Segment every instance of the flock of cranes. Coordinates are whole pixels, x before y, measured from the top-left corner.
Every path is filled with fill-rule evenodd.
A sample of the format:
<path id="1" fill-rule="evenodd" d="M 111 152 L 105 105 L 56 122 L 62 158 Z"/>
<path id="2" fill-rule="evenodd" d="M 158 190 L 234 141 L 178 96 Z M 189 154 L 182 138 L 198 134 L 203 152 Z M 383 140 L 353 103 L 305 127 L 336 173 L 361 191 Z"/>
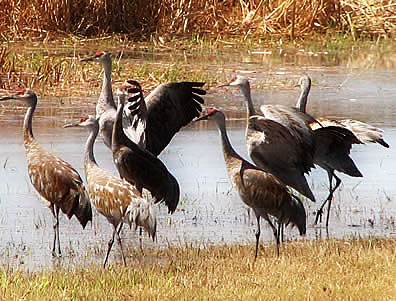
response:
<path id="1" fill-rule="evenodd" d="M 254 164 L 245 160 L 233 149 L 227 136 L 225 115 L 219 109 L 211 108 L 201 117 L 203 97 L 206 93 L 201 82 L 182 82 L 162 84 L 144 97 L 140 84 L 130 79 L 126 85 L 118 87 L 115 102 L 111 81 L 111 57 L 105 52 L 99 52 L 81 61 L 98 61 L 103 65 L 104 73 L 102 88 L 96 107 L 96 116 L 83 116 L 80 121 L 68 124 L 63 127 L 83 127 L 88 129 L 89 134 L 85 145 L 84 162 L 86 185 L 72 166 L 41 147 L 34 138 L 32 127 L 33 116 L 38 100 L 36 94 L 28 89 L 22 89 L 8 96 L 1 97 L 0 101 L 17 100 L 24 102 L 28 107 L 24 120 L 24 141 L 30 181 L 50 209 L 54 217 L 54 238 L 52 252 L 54 256 L 61 255 L 59 232 L 59 214 L 60 210 L 70 219 L 74 214 L 84 228 L 92 218 L 92 205 L 113 227 L 113 232 L 103 264 L 105 267 L 115 239 L 120 247 L 123 263 L 126 264 L 120 234 L 123 224 L 142 228 L 154 239 L 156 234 L 157 224 L 153 204 L 162 202 L 172 214 L 178 206 L 180 195 L 180 188 L 176 179 L 157 156 L 163 151 L 177 132 L 192 121 L 215 120 L 220 133 L 225 163 L 229 177 L 243 202 L 254 211 L 257 221 L 255 259 L 257 259 L 260 233 L 260 218 L 264 218 L 273 230 L 278 255 L 282 226 L 290 224 L 297 227 L 301 236 L 306 233 L 307 215 L 301 198 L 306 198 L 315 203 L 316 199 L 305 177 L 316 165 L 326 170 L 329 180 L 329 194 L 317 212 L 315 223 L 322 217 L 324 205 L 328 204 L 326 223 L 328 228 L 330 207 L 334 192 L 342 182 L 335 171 L 355 177 L 363 176 L 350 156 L 351 145 L 371 142 L 390 147 L 383 139 L 383 132 L 379 129 L 356 120 L 333 120 L 312 117 L 305 111 L 312 80 L 305 74 L 300 80 L 301 94 L 295 107 L 276 105 L 261 105 L 259 113 L 255 111 L 248 78 L 240 75 L 235 76 L 229 83 L 220 86 L 236 86 L 240 88 L 247 107 L 246 143 L 249 155 Z M 110 148 L 119 177 L 97 165 L 94 154 L 94 144 L 99 132 L 103 138 L 105 145 Z M 142 197 L 143 188 L 150 192 L 151 198 Z M 333 178 L 337 181 L 333 186 Z"/>

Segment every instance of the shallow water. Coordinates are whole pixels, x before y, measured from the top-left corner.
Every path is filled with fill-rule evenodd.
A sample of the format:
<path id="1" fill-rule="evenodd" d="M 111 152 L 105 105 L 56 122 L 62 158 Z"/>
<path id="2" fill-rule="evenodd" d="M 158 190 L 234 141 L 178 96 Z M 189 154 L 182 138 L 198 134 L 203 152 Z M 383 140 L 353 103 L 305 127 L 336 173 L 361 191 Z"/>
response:
<path id="1" fill-rule="evenodd" d="M 305 204 L 308 215 L 307 239 L 313 239 L 330 237 L 341 238 L 376 236 L 396 237 L 396 162 L 395 158 L 396 132 L 396 69 L 380 68 L 355 70 L 344 66 L 332 67 L 320 67 L 316 63 L 303 68 L 314 79 L 308 110 L 316 116 L 352 117 L 380 127 L 385 131 L 384 139 L 392 146 L 389 150 L 377 145 L 360 145 L 353 148 L 352 157 L 363 174 L 364 178 L 353 178 L 341 175 L 343 184 L 335 195 L 332 208 L 328 234 L 322 226 L 313 226 L 316 209 L 327 195 L 327 175 L 321 170 L 315 169 L 309 177 L 309 182 L 319 202 L 314 204 L 306 200 Z M 253 215 L 243 204 L 228 180 L 217 130 L 212 122 L 202 122 L 186 127 L 176 136 L 160 157 L 178 180 L 181 188 L 181 199 L 177 210 L 171 217 L 164 206 L 156 206 L 159 223 L 157 241 L 151 242 L 145 235 L 142 240 L 143 247 L 165 247 L 170 244 L 178 246 L 190 243 L 197 246 L 221 243 L 252 243 L 255 239 L 256 221 Z M 60 222 L 60 235 L 62 251 L 65 256 L 60 260 L 52 258 L 50 254 L 53 233 L 51 213 L 37 195 L 28 178 L 21 131 L 22 122 L 25 106 L 13 102 L 0 104 L 0 224 L 1 238 L 0 243 L 1 265 L 31 270 L 62 264 L 68 266 L 77 264 L 102 261 L 111 233 L 111 227 L 104 218 L 95 213 L 93 223 L 83 230 L 74 217 L 70 221 L 63 215 Z M 83 146 L 88 133 L 83 129 L 62 129 L 65 121 L 94 111 L 93 105 L 72 105 L 53 99 L 42 100 L 37 110 L 33 123 L 36 138 L 42 145 L 73 165 L 83 177 Z M 252 81 L 252 95 L 255 103 L 278 103 L 293 105 L 299 93 L 298 89 L 282 89 L 269 85 L 272 76 L 295 83 L 301 74 L 300 65 L 284 63 L 271 69 L 261 70 L 253 54 L 248 68 L 239 62 L 227 65 L 229 76 L 237 70 L 248 75 Z M 229 136 L 234 147 L 244 158 L 248 158 L 244 141 L 244 106 L 239 91 L 231 88 L 210 89 L 206 98 L 207 106 L 216 106 L 227 109 Z M 99 139 L 95 146 L 95 155 L 100 166 L 116 173 L 110 152 Z M 123 229 L 122 236 L 127 247 L 138 247 L 139 237 L 132 230 Z M 272 232 L 263 221 L 261 242 L 273 243 Z M 286 229 L 286 239 L 301 239 L 297 234 L 297 229 Z M 118 246 L 114 246 L 109 262 L 120 262 Z"/>

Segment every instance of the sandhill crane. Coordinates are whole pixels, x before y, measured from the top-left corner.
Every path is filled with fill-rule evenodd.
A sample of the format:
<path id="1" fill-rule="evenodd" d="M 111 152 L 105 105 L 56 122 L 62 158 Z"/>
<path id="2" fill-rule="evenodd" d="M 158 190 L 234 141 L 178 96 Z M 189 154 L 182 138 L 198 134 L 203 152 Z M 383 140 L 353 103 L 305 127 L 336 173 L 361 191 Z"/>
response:
<path id="1" fill-rule="evenodd" d="M 299 199 L 290 193 L 287 187 L 278 178 L 267 172 L 257 167 L 245 160 L 234 151 L 227 136 L 225 116 L 222 112 L 215 109 L 209 109 L 207 114 L 197 119 L 200 120 L 214 119 L 220 132 L 225 162 L 229 177 L 233 184 L 236 188 L 243 202 L 254 210 L 257 220 L 258 228 L 256 234 L 256 239 L 255 260 L 257 257 L 260 233 L 260 217 L 266 219 L 270 224 L 273 227 L 268 215 L 274 216 L 277 220 L 278 224 L 278 230 L 274 232 L 278 255 L 279 253 L 279 238 L 281 225 L 290 223 L 296 225 L 301 235 L 306 234 L 306 213 L 303 205 Z"/>
<path id="2" fill-rule="evenodd" d="M 309 144 L 313 144 L 311 136 L 304 140 L 294 133 L 292 134 L 288 128 L 279 123 L 277 119 L 271 120 L 256 114 L 251 97 L 250 86 L 248 78 L 237 74 L 229 83 L 221 86 L 238 86 L 243 94 L 247 109 L 246 143 L 248 148 L 248 152 L 251 158 L 256 165 L 278 177 L 284 183 L 292 187 L 305 196 L 315 202 L 315 198 L 303 173 L 308 173 L 313 166 L 313 147 Z"/>
<path id="3" fill-rule="evenodd" d="M 308 124 L 316 134 L 317 141 L 314 159 L 314 163 L 325 169 L 328 175 L 329 183 L 329 195 L 323 203 L 317 213 L 315 220 L 315 225 L 323 213 L 323 209 L 326 203 L 328 203 L 328 207 L 326 221 L 326 227 L 328 227 L 330 210 L 334 192 L 338 188 L 341 183 L 341 179 L 335 174 L 335 170 L 353 177 L 362 177 L 362 175 L 349 155 L 352 144 L 359 144 L 364 143 L 354 133 L 350 128 L 333 123 L 321 122 L 314 119 Z M 311 80 L 308 75 L 304 75 L 300 80 L 299 83 L 301 87 L 301 93 L 296 105 L 296 109 L 309 116 L 306 112 L 306 104 L 311 85 Z M 328 138 L 324 133 L 325 129 L 330 129 L 336 132 L 344 134 L 337 139 Z M 336 182 L 333 188 L 333 177 L 335 178 Z"/>
<path id="4" fill-rule="evenodd" d="M 141 109 L 146 110 L 147 115 L 146 119 L 146 124 L 140 124 L 138 129 L 134 128 L 127 109 L 123 121 L 123 125 L 126 135 L 138 145 L 145 145 L 146 149 L 157 157 L 169 143 L 174 135 L 184 126 L 191 122 L 196 116 L 197 118 L 202 110 L 201 104 L 205 103 L 201 96 L 207 94 L 201 87 L 205 84 L 201 82 L 174 82 L 160 85 L 151 92 L 145 99 L 146 107 Z M 93 56 L 81 60 L 83 61 L 98 61 L 104 66 L 104 76 L 101 93 L 96 108 L 96 113 L 99 117 L 100 131 L 104 138 L 107 146 L 111 146 L 112 125 L 115 119 L 116 109 L 113 97 L 111 81 L 111 74 L 112 64 L 110 56 L 105 52 L 98 52 Z M 141 137 L 142 133 L 144 133 L 145 137 Z"/>
<path id="5" fill-rule="evenodd" d="M 149 234 L 154 239 L 156 232 L 156 218 L 151 203 L 142 197 L 140 193 L 136 188 L 126 181 L 99 167 L 95 160 L 93 150 L 93 146 L 99 130 L 99 121 L 93 116 L 84 116 L 79 122 L 65 125 L 64 127 L 75 127 L 79 126 L 88 128 L 90 133 L 85 146 L 85 155 L 84 162 L 86 178 L 88 183 L 87 188 L 91 201 L 94 206 L 109 222 L 113 227 L 113 234 L 108 244 L 108 248 L 103 265 L 105 268 L 115 237 L 116 237 L 121 250 L 122 259 L 125 266 L 126 262 L 122 247 L 121 239 L 119 235 L 123 223 L 134 224 L 135 228 L 139 226 L 143 227 Z"/>
<path id="6" fill-rule="evenodd" d="M 383 138 L 383 130 L 366 123 L 357 120 L 351 119 L 339 119 L 337 120 L 325 117 L 319 117 L 315 119 L 318 121 L 311 124 L 311 128 L 315 129 L 320 127 L 333 126 L 343 127 L 351 131 L 358 139 L 362 144 L 371 143 L 377 143 L 389 149 L 389 145 Z M 299 80 L 298 84 L 301 89 L 301 93 L 297 102 L 296 107 L 300 109 L 300 111 L 306 113 L 306 106 L 308 99 L 308 95 L 310 91 L 311 85 L 311 78 L 307 75 L 303 75 Z"/>
<path id="7" fill-rule="evenodd" d="M 18 100 L 22 101 L 28 105 L 24 120 L 23 130 L 24 138 L 24 144 L 26 155 L 28 172 L 31 183 L 49 208 L 54 216 L 54 238 L 53 242 L 52 255 L 56 257 L 56 244 L 58 248 L 58 254 L 61 255 L 59 232 L 59 211 L 61 210 L 70 219 L 74 214 L 84 229 L 88 221 L 92 221 L 92 215 L 91 206 L 88 195 L 81 178 L 77 171 L 68 163 L 55 156 L 39 145 L 34 137 L 32 129 L 32 119 L 38 100 L 36 94 L 29 89 L 22 89 L 9 96 L 1 97 L 0 101 L 11 100 Z"/>
<path id="8" fill-rule="evenodd" d="M 117 91 L 119 102 L 113 129 L 112 140 L 112 145 L 113 159 L 121 177 L 136 187 L 139 192 L 144 188 L 150 191 L 156 202 L 164 202 L 172 214 L 175 210 L 179 201 L 180 191 L 179 184 L 172 174 L 168 171 L 165 165 L 155 156 L 145 149 L 140 147 L 128 138 L 122 129 L 122 115 L 124 111 L 125 97 L 128 96 L 128 92 L 138 93 L 135 97 L 133 102 L 139 101 L 143 101 L 141 87 L 139 83 L 135 81 L 127 81 L 137 88 L 125 86 L 120 87 Z M 139 113 L 131 110 L 132 115 Z M 130 98 L 131 103 L 133 98 Z"/>

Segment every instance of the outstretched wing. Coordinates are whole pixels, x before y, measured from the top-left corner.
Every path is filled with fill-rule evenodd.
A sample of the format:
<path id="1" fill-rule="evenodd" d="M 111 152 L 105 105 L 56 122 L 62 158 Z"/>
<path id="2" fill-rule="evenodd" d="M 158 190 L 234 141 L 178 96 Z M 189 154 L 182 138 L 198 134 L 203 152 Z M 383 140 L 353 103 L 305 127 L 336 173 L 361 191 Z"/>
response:
<path id="1" fill-rule="evenodd" d="M 128 98 L 128 103 L 124 109 L 122 122 L 125 134 L 136 144 L 143 149 L 146 148 L 146 132 L 147 110 L 146 104 L 144 98 L 140 84 L 136 81 L 132 80 L 127 80 L 128 83 L 135 86 L 135 88 L 129 89 L 128 93 L 134 93 L 133 96 Z"/>
<path id="2" fill-rule="evenodd" d="M 387 148 L 389 148 L 389 144 L 383 139 L 383 130 L 366 123 L 357 120 L 351 119 L 336 120 L 330 119 L 323 117 L 318 119 L 319 123 L 323 126 L 338 126 L 343 127 L 349 130 L 358 138 L 361 143 L 378 143 Z M 313 124 L 313 127 L 318 126 L 315 124 Z"/>
<path id="3" fill-rule="evenodd" d="M 206 91 L 200 88 L 205 84 L 201 82 L 178 82 L 176 83 L 169 83 L 160 85 L 146 97 L 147 113 L 146 138 L 146 149 L 157 156 L 168 145 L 172 138 L 182 127 L 187 125 L 195 118 L 199 116 L 202 109 L 201 105 L 204 101 L 201 95 L 205 95 Z"/>

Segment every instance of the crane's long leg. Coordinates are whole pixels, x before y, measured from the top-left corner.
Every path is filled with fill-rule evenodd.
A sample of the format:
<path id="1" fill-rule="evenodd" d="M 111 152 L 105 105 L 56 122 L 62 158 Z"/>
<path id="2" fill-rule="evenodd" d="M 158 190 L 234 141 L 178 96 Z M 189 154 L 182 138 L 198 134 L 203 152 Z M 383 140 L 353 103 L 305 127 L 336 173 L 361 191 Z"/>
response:
<path id="1" fill-rule="evenodd" d="M 328 228 L 329 220 L 330 211 L 332 200 L 333 194 L 335 190 L 339 187 L 341 183 L 341 179 L 338 177 L 333 173 L 333 175 L 336 180 L 336 184 L 331 194 L 331 198 L 328 201 L 328 206 L 326 222 L 326 228 Z"/>
<path id="2" fill-rule="evenodd" d="M 269 224 L 273 231 L 275 239 L 277 236 L 277 228 L 276 228 L 267 214 L 266 214 L 264 215 L 263 216 L 263 217 Z"/>
<path id="3" fill-rule="evenodd" d="M 119 231 L 118 231 L 116 232 L 117 238 L 117 240 L 120 247 L 122 259 L 124 264 L 125 267 L 126 265 L 126 261 L 123 250 L 121 239 L 119 235 Z M 121 223 L 120 229 L 119 230 L 121 229 L 122 225 Z"/>
<path id="4" fill-rule="evenodd" d="M 280 237 L 281 237 L 281 240 L 280 240 L 283 244 L 284 240 L 284 230 L 285 226 L 282 222 Z"/>
<path id="5" fill-rule="evenodd" d="M 260 228 L 260 215 L 256 213 L 257 223 L 257 227 L 258 227 L 255 235 L 256 237 L 256 244 L 255 255 L 254 262 L 256 259 L 258 254 L 259 238 L 261 233 Z"/>
<path id="6" fill-rule="evenodd" d="M 278 230 L 276 238 L 276 242 L 277 254 L 279 257 L 280 253 L 279 249 L 280 247 L 280 238 L 281 228 L 283 224 L 284 223 L 282 223 L 278 221 Z"/>
<path id="7" fill-rule="evenodd" d="M 117 233 L 119 234 L 117 235 L 119 235 L 121 231 L 123 226 L 123 222 L 120 223 Z"/>
<path id="8" fill-rule="evenodd" d="M 333 189 L 333 176 L 336 177 L 335 173 L 334 175 L 334 170 L 327 170 L 327 175 L 329 179 L 329 194 L 326 199 L 320 207 L 316 214 L 315 221 L 315 226 L 318 222 L 318 219 L 321 223 L 322 221 L 322 219 L 323 209 L 327 202 L 331 202 L 331 201 L 333 198 L 333 193 L 335 189 Z"/>
<path id="9" fill-rule="evenodd" d="M 52 254 L 53 256 L 57 256 L 56 251 L 56 243 L 58 246 L 58 254 L 61 255 L 60 245 L 59 234 L 59 209 L 56 205 L 52 204 L 50 208 L 51 211 L 54 217 L 54 222 L 53 226 L 54 232 L 54 238 L 53 243 Z"/>
<path id="10" fill-rule="evenodd" d="M 113 231 L 112 237 L 109 241 L 108 244 L 108 248 L 105 259 L 104 260 L 103 267 L 105 268 L 108 258 L 110 252 L 113 244 L 114 243 L 114 239 L 117 232 L 117 228 L 114 224 L 113 226 L 114 230 Z"/>

